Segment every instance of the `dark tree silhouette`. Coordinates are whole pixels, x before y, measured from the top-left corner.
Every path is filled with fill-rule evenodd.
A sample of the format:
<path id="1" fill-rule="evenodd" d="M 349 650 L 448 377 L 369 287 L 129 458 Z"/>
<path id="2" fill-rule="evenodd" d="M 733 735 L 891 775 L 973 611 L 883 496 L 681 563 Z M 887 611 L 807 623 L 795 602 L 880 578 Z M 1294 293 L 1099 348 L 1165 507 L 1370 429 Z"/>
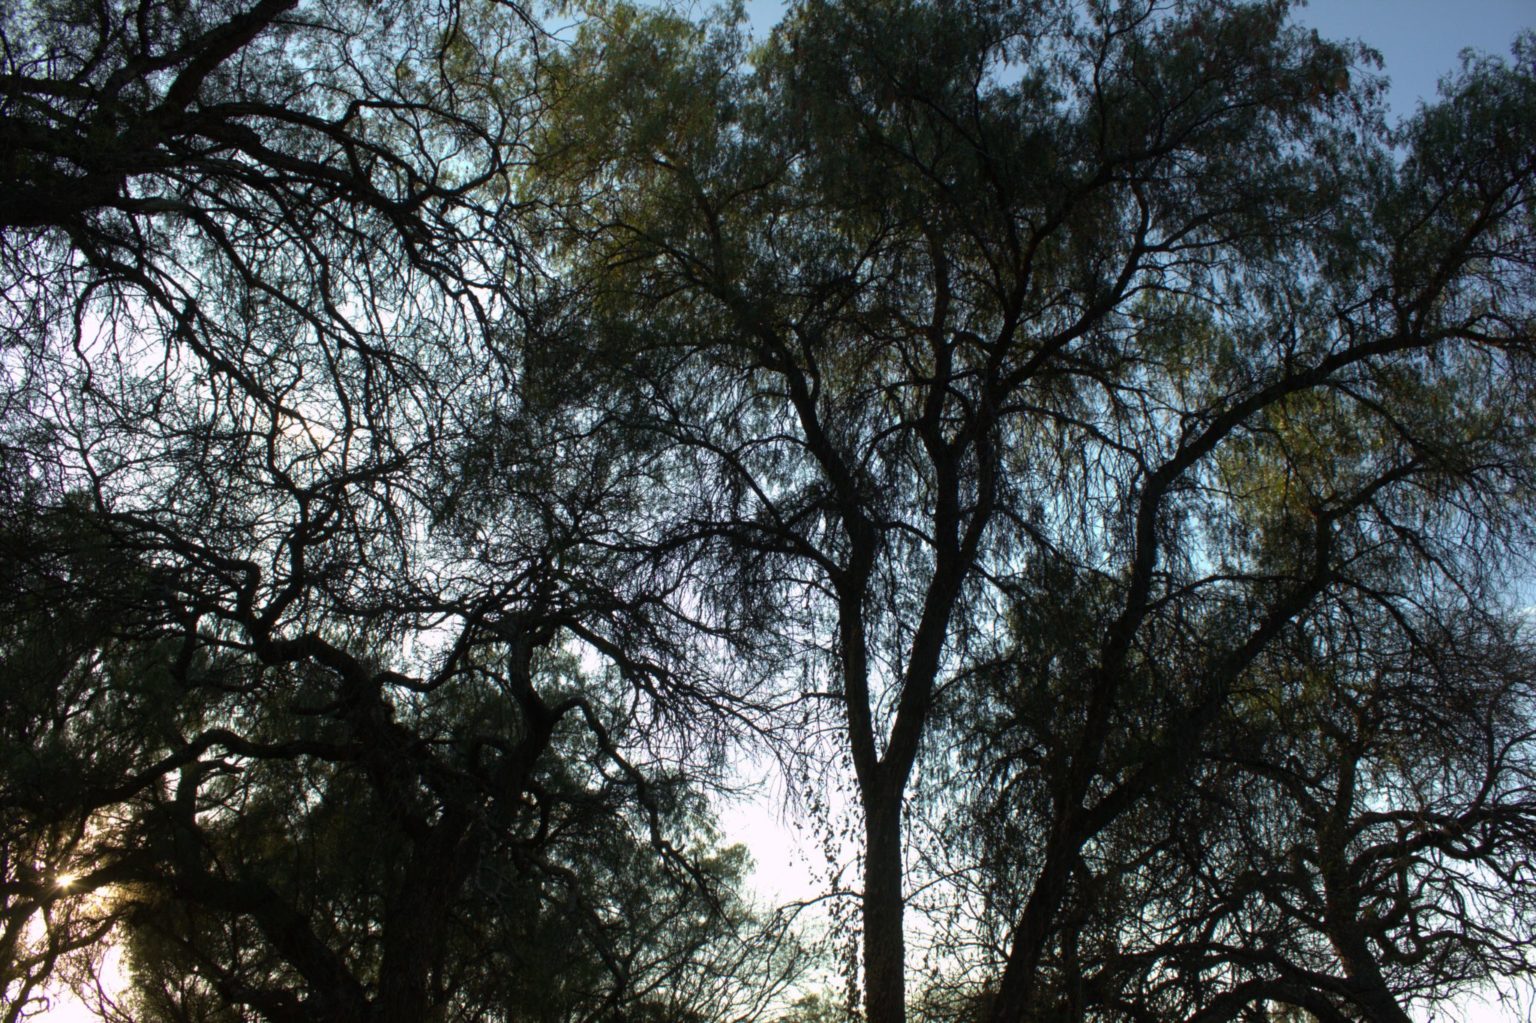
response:
<path id="1" fill-rule="evenodd" d="M 553 107 L 534 166 L 564 266 L 590 297 L 578 349 L 644 396 L 637 426 L 668 443 L 689 482 L 653 499 L 670 544 L 719 567 L 689 598 L 756 626 L 785 653 L 763 666 L 841 734 L 819 752 L 857 780 L 864 1006 L 870 1023 L 906 1018 L 908 898 L 961 907 L 991 891 L 982 935 L 940 924 L 937 968 L 970 950 L 971 976 L 992 974 L 972 1009 L 998 1021 L 1163 1010 L 1118 992 L 1174 982 L 1156 954 L 1096 994 L 1083 988 L 1089 923 L 1107 940 L 1157 907 L 1154 888 L 1093 895 L 1104 874 L 1150 869 L 1168 790 L 1199 783 L 1227 718 L 1283 657 L 1321 614 L 1381 618 L 1371 641 L 1412 669 L 1437 623 L 1468 613 L 1498 619 L 1529 551 L 1533 136 L 1532 46 L 1522 41 L 1512 63 L 1476 61 L 1398 137 L 1383 130 L 1365 55 L 1288 25 L 1288 3 L 1149 3 L 799 3 L 763 47 L 749 52 L 732 30 L 614 6 L 552 67 L 542 88 Z M 1254 1014 L 1270 1000 L 1346 1018 L 1397 1018 L 1399 998 L 1442 993 L 1466 978 L 1508 972 L 1511 959 L 1389 953 L 1393 931 L 1361 922 L 1375 896 L 1318 879 L 1372 843 L 1370 817 L 1354 828 L 1316 816 L 1291 821 L 1331 915 L 1308 926 L 1335 946 L 1339 961 L 1291 974 L 1284 955 L 1253 970 L 1234 952 L 1227 986 L 1202 973 L 1177 1011 L 1208 1019 Z M 936 815 L 978 798 L 1006 863 L 926 841 Z M 1323 759 L 1315 785 L 1360 773 L 1314 718 L 1273 741 Z M 1437 907 L 1488 888 L 1472 870 L 1425 890 Z M 1345 815 L 1371 812 L 1395 784 L 1333 800 Z M 1517 844 L 1530 797 L 1502 768 Z M 1383 670 L 1368 659 L 1339 684 L 1343 695 Z M 1448 914 L 1468 929 L 1444 947 L 1477 947 L 1475 915 Z M 1357 885 L 1383 868 L 1359 863 Z"/>
<path id="2" fill-rule="evenodd" d="M 116 924 L 135 960 L 134 1018 L 409 1020 L 460 1018 L 608 1019 L 653 1012 L 704 1019 L 758 1014 L 800 961 L 782 926 L 757 920 L 734 893 L 745 864 L 711 837 L 691 775 L 714 756 L 707 716 L 685 711 L 704 674 L 677 659 L 671 624 L 649 613 L 666 582 L 623 543 L 632 453 L 592 421 L 577 386 L 541 393 L 528 376 L 516 295 L 533 272 L 515 198 L 534 101 L 529 77 L 545 39 L 512 3 L 63 1 L 7 6 L 0 18 L 0 257 L 6 570 L 4 664 L 6 1004 L 19 1014 L 63 953 L 97 942 Z M 764 982 L 738 991 L 720 979 L 743 973 Z"/>
<path id="3" fill-rule="evenodd" d="M 121 934 L 136 978 L 119 1016 L 169 1020 L 740 1019 L 765 1017 L 805 957 L 781 921 L 759 919 L 735 892 L 745 861 L 714 838 L 702 794 L 742 739 L 769 743 L 812 787 L 852 784 L 864 1018 L 1248 1021 L 1278 1014 L 1400 1023 L 1414 1006 L 1528 971 L 1533 924 L 1532 651 L 1518 603 L 1531 555 L 1536 264 L 1536 43 L 1465 64 L 1436 102 L 1394 131 L 1383 125 L 1368 53 L 1294 28 L 1286 0 L 1043 0 L 1027 3 L 806 0 L 755 50 L 731 21 L 600 2 L 556 40 L 523 8 L 493 0 L 40 0 L 0 11 L 0 738 L 0 937 L 8 1013 L 20 1018 L 45 980 Z M 823 999 L 803 998 L 789 1018 L 838 1015 Z"/>

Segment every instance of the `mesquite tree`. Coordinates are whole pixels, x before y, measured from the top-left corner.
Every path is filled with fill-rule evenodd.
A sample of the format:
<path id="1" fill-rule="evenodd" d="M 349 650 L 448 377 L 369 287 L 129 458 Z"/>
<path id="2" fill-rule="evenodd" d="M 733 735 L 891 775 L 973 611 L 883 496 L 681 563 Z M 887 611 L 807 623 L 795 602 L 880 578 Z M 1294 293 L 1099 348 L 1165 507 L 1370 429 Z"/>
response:
<path id="1" fill-rule="evenodd" d="M 536 105 L 529 74 L 546 42 L 523 9 L 512 3 L 321 0 L 39 0 L 0 11 L 0 328 L 5 632 L 1 635 L 4 999 L 12 1016 L 34 1012 L 37 987 L 60 959 L 117 932 L 128 935 L 138 1017 L 375 1020 L 453 1017 L 583 1019 L 646 1011 L 736 1017 L 755 1014 L 799 961 L 781 928 L 763 930 L 734 893 L 744 861 L 714 843 L 689 772 L 710 767 L 709 716 L 683 710 L 705 688 L 652 608 L 671 583 L 633 553 L 630 448 L 591 418 L 580 388 L 539 389 L 530 382 L 517 295 L 535 269 L 515 194 Z M 722 981 L 741 972 L 768 980 L 745 990 Z"/>
<path id="2" fill-rule="evenodd" d="M 540 84 L 552 115 L 542 127 L 532 176 L 557 270 L 581 297 L 582 324 L 562 341 L 634 403 L 633 427 L 665 447 L 669 475 L 649 500 L 659 550 L 715 564 L 683 600 L 755 631 L 773 654 L 750 665 L 823 711 L 810 750 L 857 779 L 864 1007 L 870 1023 L 905 1019 L 909 935 L 908 896 L 991 891 L 974 1009 L 998 1020 L 1166 1009 L 1206 1019 L 1241 1017 L 1274 1000 L 1339 1018 L 1401 1019 L 1399 999 L 1456 980 L 1443 955 L 1409 953 L 1387 933 L 1427 918 L 1415 908 L 1383 909 L 1380 870 L 1358 857 L 1390 820 L 1401 782 L 1362 769 L 1384 732 L 1364 708 L 1378 674 L 1416 676 L 1415 651 L 1465 630 L 1431 628 L 1465 614 L 1498 620 L 1527 551 L 1532 470 L 1533 50 L 1471 66 L 1398 136 L 1384 130 L 1365 54 L 1291 26 L 1287 3 L 1199 0 L 999 3 L 798 3 L 766 43 L 751 51 L 732 28 L 606 4 Z M 1306 712 L 1252 750 L 1261 763 L 1311 760 L 1304 792 L 1233 780 L 1224 799 L 1298 800 L 1298 885 L 1318 876 L 1328 907 L 1305 943 L 1312 960 L 1213 955 L 1204 966 L 1129 950 L 1096 987 L 1082 983 L 1101 945 L 1179 898 L 1094 893 L 1163 839 L 1149 817 L 1215 776 L 1256 688 L 1285 698 L 1285 649 L 1328 660 L 1339 635 L 1375 646 L 1334 670 L 1335 695 L 1324 750 Z M 922 846 L 913 818 L 983 799 L 1008 861 Z M 1522 766 L 1494 771 L 1512 841 L 1530 842 L 1529 734 L 1508 726 Z M 1457 900 L 1475 872 L 1439 871 L 1430 900 Z M 1184 969 L 1186 1002 L 1157 1001 Z M 1175 934 L 1174 920 L 1146 919 L 1146 934 Z"/>

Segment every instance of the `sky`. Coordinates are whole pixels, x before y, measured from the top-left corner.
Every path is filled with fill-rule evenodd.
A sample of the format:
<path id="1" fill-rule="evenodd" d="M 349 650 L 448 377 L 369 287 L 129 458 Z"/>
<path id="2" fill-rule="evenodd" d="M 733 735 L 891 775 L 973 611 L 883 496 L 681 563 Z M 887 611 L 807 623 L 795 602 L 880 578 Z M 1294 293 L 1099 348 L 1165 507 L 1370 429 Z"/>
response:
<path id="1" fill-rule="evenodd" d="M 1297 20 L 1318 30 L 1325 38 L 1362 40 L 1382 54 L 1390 84 L 1388 99 L 1394 115 L 1411 116 L 1422 99 L 1434 99 L 1439 78 L 1458 67 L 1460 52 L 1468 47 L 1507 57 L 1514 38 L 1522 29 L 1536 29 L 1536 0 L 1315 0 L 1299 11 Z"/>
<path id="2" fill-rule="evenodd" d="M 1507 56 L 1514 37 L 1523 29 L 1536 29 L 1536 0 L 1316 0 L 1298 11 L 1297 19 L 1329 38 L 1363 40 L 1382 54 L 1390 87 L 1387 97 L 1393 116 L 1410 117 L 1422 100 L 1433 99 L 1438 80 L 1458 66 L 1461 50 L 1471 48 Z M 817 888 L 811 864 L 820 857 L 804 847 L 779 810 L 784 786 L 768 781 L 758 799 L 724 809 L 721 822 L 728 839 L 747 843 L 759 865 L 754 880 L 766 898 L 805 898 Z M 1461 1018 L 1467 1023 L 1523 1023 L 1527 1018 L 1520 1006 L 1501 1007 L 1471 1001 L 1438 1014 L 1435 1019 Z M 762 38 L 788 6 L 780 0 L 750 0 L 746 5 L 755 33 Z M 54 1010 L 33 1018 L 50 1023 L 77 1023 L 94 1018 L 83 1013 L 77 1003 L 65 997 Z"/>

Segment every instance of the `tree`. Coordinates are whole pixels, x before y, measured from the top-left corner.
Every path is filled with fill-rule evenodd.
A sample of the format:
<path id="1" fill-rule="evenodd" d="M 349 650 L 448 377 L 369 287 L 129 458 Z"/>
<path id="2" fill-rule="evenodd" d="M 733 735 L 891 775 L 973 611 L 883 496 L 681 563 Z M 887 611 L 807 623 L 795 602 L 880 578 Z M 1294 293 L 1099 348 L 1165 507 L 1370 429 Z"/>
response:
<path id="1" fill-rule="evenodd" d="M 801 958 L 791 936 L 734 897 L 744 861 L 712 838 L 697 796 L 739 739 L 766 740 L 808 774 L 853 776 L 866 1018 L 1237 1019 L 1289 1014 L 1401 1023 L 1407 1003 L 1527 969 L 1533 808 L 1528 637 L 1511 606 L 1531 549 L 1536 44 L 1465 66 L 1439 102 L 1393 133 L 1377 109 L 1367 53 L 1292 28 L 1286 0 L 1040 0 L 1024 4 L 805 0 L 765 45 L 750 50 L 732 21 L 594 3 L 568 46 L 543 36 L 524 9 L 500 2 L 48 0 L 0 12 L 0 315 L 2 608 L 5 985 L 16 1012 L 56 963 L 121 928 L 137 969 L 132 1013 L 156 1019 L 749 1018 L 765 1015 Z M 910 951 L 922 945 L 934 970 L 909 1010 Z"/>
<path id="2" fill-rule="evenodd" d="M 734 894 L 744 862 L 709 838 L 693 788 L 711 767 L 710 718 L 687 711 L 702 687 L 657 608 L 670 582 L 623 542 L 635 516 L 626 496 L 643 454 L 586 417 L 580 390 L 538 391 L 517 315 L 528 237 L 513 197 L 525 132 L 538 110 L 526 87 L 543 39 L 522 9 L 508 3 L 58 1 L 8 6 L 0 16 L 0 136 L 5 142 L 0 228 L 5 420 L 0 424 L 7 572 L 3 726 L 18 742 L 4 764 L 7 952 L 44 916 L 44 952 L 17 956 L 19 1006 L 61 954 L 124 928 L 137 961 L 136 1013 L 161 1018 L 386 1020 L 537 1012 L 554 1019 L 607 1019 L 663 1003 L 678 1014 L 759 1013 L 799 954 L 780 928 L 762 926 Z M 719 978 L 750 969 L 768 982 L 739 998 Z M 104 912 L 64 915 L 97 897 Z M 559 959 L 534 962 L 531 942 Z"/>
<path id="3" fill-rule="evenodd" d="M 400 916 L 443 933 L 415 931 L 414 955 L 431 955 L 427 994 L 409 1005 L 433 1018 L 560 1021 L 639 1018 L 718 1020 L 755 1017 L 802 968 L 803 954 L 782 929 L 763 924 L 737 892 L 748 861 L 739 846 L 721 850 L 709 835 L 699 798 L 680 781 L 653 780 L 648 791 L 667 836 L 692 839 L 691 874 L 655 854 L 645 810 L 636 806 L 629 779 L 605 775 L 610 757 L 577 727 L 563 729 L 516 801 L 484 799 L 484 821 L 465 884 L 440 890 L 445 901 L 426 916 L 399 902 L 412 894 L 413 840 L 380 790 L 357 766 L 311 757 L 248 761 L 225 785 L 203 782 L 220 800 L 194 821 L 162 823 L 175 809 L 144 815 L 136 827 L 141 844 L 179 845 L 195 835 L 199 866 L 162 852 L 157 870 L 126 885 L 116 901 L 128 918 L 134 981 L 128 1020 L 179 1020 L 214 1009 L 242 1019 L 279 1018 L 296 1011 L 294 969 L 306 966 L 266 927 L 262 910 L 231 911 L 227 896 L 239 886 L 260 886 L 299 915 L 333 957 L 340 982 L 353 985 L 375 1014 L 389 1014 L 410 994 L 388 986 Z M 482 744 L 509 740 L 521 731 L 503 693 L 482 692 L 442 730 L 418 723 L 418 734 L 447 747 L 444 731 L 480 731 Z M 467 786 L 485 766 L 450 762 Z M 459 802 L 442 798 L 444 814 L 465 811 Z M 302 1011 L 315 1015 L 323 1007 L 312 995 Z M 444 873 L 458 868 L 451 859 L 432 863 Z"/>
<path id="4" fill-rule="evenodd" d="M 1287 3 L 1149 2 L 1070 4 L 799 3 L 766 44 L 749 53 L 733 29 L 607 4 L 543 79 L 553 116 L 542 126 L 533 175 L 561 273 L 585 294 L 583 332 L 554 339 L 606 371 L 679 469 L 649 501 L 665 550 L 716 566 L 683 600 L 753 628 L 768 656 L 753 665 L 810 704 L 834 707 L 829 769 L 851 769 L 859 796 L 864 1001 L 870 1023 L 906 1018 L 906 898 L 946 877 L 918 877 L 912 813 L 972 798 L 964 762 L 1006 761 L 1009 776 L 982 819 L 1018 848 L 1012 900 L 993 906 L 989 1019 L 1135 1011 L 1112 998 L 1091 1006 L 1072 993 L 1083 926 L 1121 927 L 1152 895 L 1089 896 L 1106 868 L 1123 872 L 1147 854 L 1140 829 L 1182 788 L 1197 784 L 1241 699 L 1322 615 L 1380 617 L 1379 650 L 1424 650 L 1419 617 L 1499 616 L 1514 564 L 1529 550 L 1533 49 L 1472 65 L 1398 137 L 1384 130 L 1363 54 L 1289 26 Z M 1317 977 L 1196 994 L 1181 1012 L 1231 1019 L 1273 1000 L 1353 1018 L 1399 1018 L 1377 998 Z M 1436 958 L 1404 956 L 1393 997 L 1459 982 Z M 1315 719 L 1275 740 L 1306 748 Z M 1146 984 L 1165 968 L 1156 956 L 1138 961 Z M 1455 902 L 1468 875 L 1429 897 Z M 1333 854 L 1316 846 L 1308 869 L 1323 870 Z M 1367 983 L 1345 954 L 1346 987 Z M 1003 726 L 1023 735 L 1014 746 L 994 745 Z M 961 878 L 987 864 L 947 864 Z"/>
<path id="5" fill-rule="evenodd" d="M 7 1023 L 31 1016 L 60 967 L 102 943 L 121 916 L 121 909 L 94 895 L 99 885 L 91 875 L 111 841 L 99 816 L 98 792 L 117 789 L 156 756 L 154 735 L 173 711 L 157 700 L 164 651 L 149 643 L 124 640 L 133 627 L 133 605 L 143 597 L 144 575 L 133 559 L 113 547 L 102 532 L 24 514 L 8 517 L 0 533 L 5 569 L 0 575 L 0 604 L 6 623 L 0 638 L 0 732 L 6 752 L 0 763 L 0 805 L 4 811 L 0 842 L 0 989 Z"/>
<path id="6" fill-rule="evenodd" d="M 1536 813 L 1530 784 L 1533 742 L 1529 647 L 1508 625 L 1461 608 L 1446 620 L 1390 624 L 1366 603 L 1324 604 L 1294 623 L 1233 693 L 1233 700 L 1206 732 L 1200 760 L 1110 827 L 1079 862 L 1058 942 L 1044 963 L 1046 997 L 1063 1013 L 1103 1012 L 1131 1018 L 1228 1019 L 1266 1002 L 1301 1008 L 1318 1019 L 1408 1020 L 1406 1005 L 1437 1005 L 1468 986 L 1528 975 L 1531 880 L 1520 865 L 1529 859 Z M 980 868 L 981 905 L 955 908 L 981 918 L 950 925 L 957 931 L 982 931 L 1009 917 L 1032 866 L 1010 807 L 1038 796 L 1029 764 L 1045 743 L 1031 728 L 1040 711 L 1001 703 L 1023 691 L 1006 676 L 1031 669 L 1024 660 L 991 681 L 1000 707 L 971 753 L 977 798 L 954 821 L 948 839 Z"/>

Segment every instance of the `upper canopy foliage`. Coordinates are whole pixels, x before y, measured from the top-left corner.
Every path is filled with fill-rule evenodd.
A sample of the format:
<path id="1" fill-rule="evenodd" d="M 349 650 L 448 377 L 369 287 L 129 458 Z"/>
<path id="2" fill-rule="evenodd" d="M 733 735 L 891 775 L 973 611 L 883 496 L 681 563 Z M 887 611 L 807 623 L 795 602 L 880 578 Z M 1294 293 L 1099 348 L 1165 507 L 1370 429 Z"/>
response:
<path id="1" fill-rule="evenodd" d="M 809 746 L 858 777 L 865 1005 L 871 1020 L 904 1016 L 904 904 L 936 916 L 918 932 L 937 970 L 964 964 L 993 1019 L 1060 1012 L 1224 1018 L 1276 1000 L 1329 1017 L 1398 1019 L 1406 1001 L 1445 996 L 1464 961 L 1510 976 L 1522 969 L 1463 912 L 1459 937 L 1432 953 L 1401 935 L 1444 904 L 1385 894 L 1374 868 L 1326 882 L 1332 859 L 1363 847 L 1382 818 L 1434 803 L 1456 820 L 1501 820 L 1491 851 L 1530 840 L 1529 730 L 1492 725 L 1517 691 L 1478 679 L 1529 659 L 1504 602 L 1526 561 L 1531 465 L 1532 53 L 1472 63 L 1396 138 L 1382 128 L 1366 55 L 1289 26 L 1286 3 L 798 4 L 766 43 L 749 52 L 729 27 L 607 6 L 551 64 L 529 195 L 586 318 L 562 341 L 644 398 L 633 425 L 670 441 L 694 476 L 649 504 L 676 549 L 707 553 L 721 567 L 701 596 L 754 627 L 840 703 Z M 1196 850 L 1202 826 L 1185 800 L 1244 730 L 1243 702 L 1281 698 L 1297 662 L 1332 661 L 1329 686 L 1347 706 L 1386 672 L 1399 700 L 1434 701 L 1412 678 L 1454 676 L 1500 752 L 1455 769 L 1488 785 L 1410 796 L 1383 766 L 1368 787 L 1353 780 L 1390 742 L 1381 726 L 1331 724 L 1312 753 L 1315 718 L 1283 730 L 1274 757 L 1318 758 L 1309 786 L 1339 784 L 1336 819 L 1313 835 L 1246 773 L 1219 768 L 1218 798 L 1288 821 L 1270 840 L 1329 890 L 1327 912 L 1249 927 L 1216 908 L 1259 896 L 1239 888 L 1251 846 L 1211 841 L 1196 874 L 1220 894 L 1178 931 L 1197 884 L 1158 858 L 1160 834 Z M 1444 867 L 1421 861 L 1407 891 L 1443 890 Z M 1287 954 L 1266 927 L 1294 935 L 1309 951 Z M 1483 653 L 1450 669 L 1443 648 Z"/>

